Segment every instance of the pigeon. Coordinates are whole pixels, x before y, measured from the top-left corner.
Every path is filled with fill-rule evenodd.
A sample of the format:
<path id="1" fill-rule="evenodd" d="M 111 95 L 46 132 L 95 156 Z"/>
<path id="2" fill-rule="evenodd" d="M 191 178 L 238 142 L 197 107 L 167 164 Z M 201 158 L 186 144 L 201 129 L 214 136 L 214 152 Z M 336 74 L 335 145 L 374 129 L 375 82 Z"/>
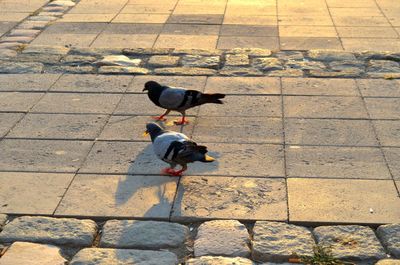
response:
<path id="1" fill-rule="evenodd" d="M 171 165 L 170 167 L 162 170 L 162 174 L 166 174 L 172 176 L 182 176 L 182 173 L 187 170 L 187 164 L 197 161 L 209 163 L 215 160 L 213 157 L 207 155 L 207 147 L 205 146 L 198 145 L 184 134 L 177 132 L 165 130 L 155 123 L 147 123 L 145 134 L 150 134 L 151 140 L 153 144 L 153 149 L 158 158 Z M 178 164 L 182 166 L 182 170 L 175 171 L 174 169 Z"/>
<path id="2" fill-rule="evenodd" d="M 164 116 L 166 116 L 171 110 L 179 112 L 183 115 L 181 121 L 174 122 L 178 125 L 183 125 L 189 122 L 185 119 L 185 110 L 207 103 L 224 104 L 220 99 L 224 98 L 226 94 L 215 93 L 217 94 L 209 94 L 203 93 L 199 91 L 193 90 L 187 90 L 183 88 L 165 86 L 158 83 L 154 81 L 149 81 L 145 83 L 143 91 L 148 91 L 148 96 L 151 101 L 156 105 L 162 108 L 166 109 L 165 113 L 158 117 L 154 117 L 153 119 L 165 121 Z"/>

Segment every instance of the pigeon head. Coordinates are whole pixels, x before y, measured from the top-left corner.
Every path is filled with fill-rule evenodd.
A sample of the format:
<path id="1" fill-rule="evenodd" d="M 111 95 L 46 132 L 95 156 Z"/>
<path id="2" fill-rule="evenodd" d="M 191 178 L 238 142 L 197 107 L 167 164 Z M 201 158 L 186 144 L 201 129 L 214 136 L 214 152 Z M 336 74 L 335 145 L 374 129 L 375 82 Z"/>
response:
<path id="1" fill-rule="evenodd" d="M 150 134 L 151 139 L 153 142 L 155 138 L 161 134 L 164 133 L 164 129 L 157 124 L 155 123 L 150 123 L 146 124 L 146 133 Z"/>
<path id="2" fill-rule="evenodd" d="M 160 84 L 154 81 L 149 81 L 145 83 L 143 91 L 149 90 L 147 91 L 149 91 L 157 89 L 161 89 L 163 87 Z"/>

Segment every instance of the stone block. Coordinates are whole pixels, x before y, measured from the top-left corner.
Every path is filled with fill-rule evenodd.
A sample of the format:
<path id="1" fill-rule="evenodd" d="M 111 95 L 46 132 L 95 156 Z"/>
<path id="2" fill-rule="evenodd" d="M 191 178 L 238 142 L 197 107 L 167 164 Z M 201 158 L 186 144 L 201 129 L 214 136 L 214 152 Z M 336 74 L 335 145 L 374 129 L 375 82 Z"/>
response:
<path id="1" fill-rule="evenodd" d="M 379 238 L 384 246 L 392 256 L 396 258 L 400 258 L 400 223 L 395 223 L 397 224 L 391 224 L 383 225 L 379 226 L 377 230 L 377 234 Z"/>
<path id="2" fill-rule="evenodd" d="M 186 261 L 185 265 L 254 265 L 254 263 L 250 260 L 246 258 L 237 257 L 233 258 L 224 257 L 212 256 L 202 256 L 204 257 L 192 258 L 187 261 Z"/>
<path id="3" fill-rule="evenodd" d="M 151 56 L 148 62 L 148 65 L 154 67 L 173 67 L 178 65 L 180 58 L 179 56 L 170 56 L 164 55 L 166 56 L 160 55 L 154 55 L 152 56 Z"/>

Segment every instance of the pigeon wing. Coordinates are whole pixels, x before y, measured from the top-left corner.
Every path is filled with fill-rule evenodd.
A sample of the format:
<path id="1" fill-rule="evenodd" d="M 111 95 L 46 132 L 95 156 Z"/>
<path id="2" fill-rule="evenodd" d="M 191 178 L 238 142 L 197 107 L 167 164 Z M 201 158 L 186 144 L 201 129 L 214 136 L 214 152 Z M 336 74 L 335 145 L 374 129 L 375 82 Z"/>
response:
<path id="1" fill-rule="evenodd" d="M 170 109 L 174 110 L 179 108 L 184 100 L 186 91 L 185 89 L 181 88 L 168 87 L 168 88 L 163 91 L 160 96 L 158 101 L 163 108 Z"/>

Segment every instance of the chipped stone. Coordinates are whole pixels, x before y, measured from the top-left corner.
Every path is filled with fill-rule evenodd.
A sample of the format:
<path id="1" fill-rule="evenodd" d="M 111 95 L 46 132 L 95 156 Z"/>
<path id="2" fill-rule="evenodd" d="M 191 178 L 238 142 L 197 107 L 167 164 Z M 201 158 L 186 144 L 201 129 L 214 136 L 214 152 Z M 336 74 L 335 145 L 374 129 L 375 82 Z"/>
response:
<path id="1" fill-rule="evenodd" d="M 153 71 L 157 74 L 172 75 L 177 75 L 196 76 L 200 75 L 209 76 L 214 75 L 216 74 L 216 70 L 207 68 L 189 67 L 173 67 L 169 68 L 158 68 Z"/>
<path id="2" fill-rule="evenodd" d="M 253 63 L 253 64 L 255 67 L 264 71 L 281 70 L 285 69 L 284 68 L 281 61 L 279 59 L 275 58 L 254 58 Z"/>
<path id="3" fill-rule="evenodd" d="M 196 49 L 173 49 L 173 51 L 171 53 L 174 55 L 186 55 L 184 54 L 203 56 L 218 56 L 222 54 L 222 51 L 218 50 L 214 50 Z"/>
<path id="4" fill-rule="evenodd" d="M 218 69 L 220 61 L 220 57 L 218 56 L 211 56 L 191 55 L 184 55 L 182 58 L 182 63 L 184 67 L 188 67 L 207 68 Z"/>
<path id="5" fill-rule="evenodd" d="M 321 226 L 314 229 L 314 234 L 317 240 L 318 244 L 330 246 L 333 256 L 343 260 L 358 261 L 365 261 L 378 260 L 386 257 L 385 252 L 375 235 L 374 231 L 369 227 L 354 225 L 341 225 L 337 226 Z"/>
<path id="6" fill-rule="evenodd" d="M 20 62 L 16 62 L 0 61 L 0 73 L 20 74 L 25 73 L 41 73 L 43 70 L 43 65 L 42 63 L 30 62 L 24 62 L 26 63 Z"/>
<path id="7" fill-rule="evenodd" d="M 225 53 L 230 54 L 228 53 L 237 54 L 247 54 L 250 58 L 255 57 L 267 57 L 272 55 L 272 54 L 271 50 L 267 49 L 255 48 L 235 48 L 230 50 L 229 50 Z"/>
<path id="8" fill-rule="evenodd" d="M 334 50 L 317 49 L 315 50 L 311 50 L 307 53 L 308 57 L 314 60 L 321 61 L 331 61 L 350 60 L 354 60 L 356 59 L 353 53 L 344 51 Z"/>
<path id="9" fill-rule="evenodd" d="M 290 68 L 294 69 L 309 70 L 319 70 L 324 69 L 327 67 L 321 62 L 312 61 L 302 60 L 304 61 L 296 60 L 288 60 L 285 65 Z"/>
<path id="10" fill-rule="evenodd" d="M 202 257 L 189 259 L 185 264 L 188 265 L 256 265 L 250 260 L 245 258 L 237 257 L 233 258 L 221 257 L 208 256 L 204 256 Z"/>
<path id="11" fill-rule="evenodd" d="M 169 56 L 157 55 L 153 55 L 155 56 L 151 56 L 148 62 L 148 65 L 154 67 L 166 67 L 177 66 L 179 62 L 180 57 L 178 56 Z"/>
<path id="12" fill-rule="evenodd" d="M 139 67 L 131 67 L 113 66 L 103 66 L 99 68 L 98 72 L 102 74 L 136 74 L 143 75 L 148 74 L 151 72 L 148 69 Z"/>
<path id="13" fill-rule="evenodd" d="M 99 60 L 96 64 L 100 66 L 115 66 L 130 67 L 134 67 L 139 66 L 142 60 L 140 59 L 131 59 L 128 57 L 124 55 L 106 55 L 108 56 L 104 56 L 100 61 Z"/>
<path id="14" fill-rule="evenodd" d="M 62 61 L 63 63 L 73 65 L 79 65 L 90 64 L 96 61 L 97 60 L 96 57 L 92 56 L 71 55 L 69 55 L 62 59 Z"/>
<path id="15" fill-rule="evenodd" d="M 368 72 L 389 73 L 396 73 L 400 72 L 400 70 L 399 63 L 393 61 L 387 60 L 370 60 L 367 69 Z"/>
<path id="16" fill-rule="evenodd" d="M 130 56 L 131 55 L 167 55 L 174 49 L 170 48 L 126 48 L 122 50 L 122 54 Z"/>
<path id="17" fill-rule="evenodd" d="M 4 242 L 9 243 L 17 241 L 22 241 L 40 243 L 47 243 L 59 245 L 90 246 L 94 239 L 97 229 L 96 223 L 91 220 L 81 220 L 70 218 L 61 218 L 39 217 L 23 216 L 15 219 L 4 227 L 3 231 L 0 234 L 0 242 Z"/>
<path id="18" fill-rule="evenodd" d="M 392 256 L 397 257 L 395 258 L 400 258 L 400 223 L 396 224 L 391 224 L 383 225 L 379 226 L 377 230 L 377 234 L 382 243 Z"/>
<path id="19" fill-rule="evenodd" d="M 100 247 L 121 248 L 158 249 L 169 248 L 177 248 L 184 243 L 189 233 L 189 230 L 186 226 L 175 223 L 166 222 L 148 221 L 118 220 L 111 220 L 106 222 L 103 228 L 103 232 L 100 243 Z"/>
<path id="20" fill-rule="evenodd" d="M 299 51 L 278 51 L 280 52 L 276 52 L 275 55 L 278 59 L 285 60 L 303 60 L 304 58 L 303 53 Z"/>
<path id="21" fill-rule="evenodd" d="M 142 265 L 146 264 L 151 265 L 178 265 L 178 260 L 175 254 L 168 251 L 139 250 L 123 249 L 94 248 L 85 248 L 78 252 L 73 258 L 70 265 L 108 265 L 112 264 L 119 265 Z"/>
<path id="22" fill-rule="evenodd" d="M 313 248 L 315 244 L 311 231 L 305 227 L 288 224 L 287 223 L 263 221 L 257 221 L 253 229 L 253 251 L 252 256 L 254 260 L 261 261 L 284 262 L 290 258 L 294 258 L 300 256 L 313 256 Z"/>
<path id="23" fill-rule="evenodd" d="M 246 54 L 227 54 L 226 57 L 225 64 L 223 65 L 228 66 L 248 66 L 250 62 L 249 60 L 249 56 Z"/>
<path id="24" fill-rule="evenodd" d="M 245 226 L 236 220 L 215 220 L 206 222 L 200 225 L 194 244 L 194 254 L 196 257 L 201 256 L 218 256 L 241 257 L 250 257 L 250 252 L 249 245 L 250 241 L 248 232 Z"/>
<path id="25" fill-rule="evenodd" d="M 340 71 L 332 71 L 314 70 L 310 70 L 309 75 L 311 77 L 319 77 L 332 78 L 349 77 L 347 78 L 359 77 L 365 72 L 359 68 L 351 67 L 350 67 Z"/>
<path id="26" fill-rule="evenodd" d="M 223 67 L 223 68 L 219 70 L 219 74 L 223 76 L 263 76 L 264 74 L 260 71 L 256 69 L 249 67 Z"/>
<path id="27" fill-rule="evenodd" d="M 364 68 L 364 64 L 366 64 L 362 61 L 356 61 L 358 60 L 353 61 L 349 61 L 345 60 L 346 61 L 333 61 L 329 63 L 329 66 L 335 71 L 341 71 L 351 68 L 349 69 L 356 68 Z"/>
<path id="28" fill-rule="evenodd" d="M 60 253 L 60 249 L 58 247 L 51 245 L 46 245 L 33 243 L 21 242 L 15 242 L 10 246 L 2 257 L 0 261 L 1 265 L 63 265 L 67 263 L 67 260 L 64 259 Z"/>
<path id="29" fill-rule="evenodd" d="M 70 49 L 63 46 L 58 46 L 40 45 L 30 45 L 25 49 L 24 49 L 23 53 L 33 53 L 46 54 L 65 55 L 68 53 L 69 50 Z"/>
<path id="30" fill-rule="evenodd" d="M 4 214 L 0 214 L 0 231 L 5 223 L 6 223 L 7 219 L 7 215 Z"/>
<path id="31" fill-rule="evenodd" d="M 360 59 L 367 60 L 371 59 L 382 60 L 391 60 L 400 61 L 400 53 L 390 52 L 384 52 L 386 51 L 381 52 L 367 51 L 363 51 L 365 52 L 361 52 L 358 56 Z"/>

